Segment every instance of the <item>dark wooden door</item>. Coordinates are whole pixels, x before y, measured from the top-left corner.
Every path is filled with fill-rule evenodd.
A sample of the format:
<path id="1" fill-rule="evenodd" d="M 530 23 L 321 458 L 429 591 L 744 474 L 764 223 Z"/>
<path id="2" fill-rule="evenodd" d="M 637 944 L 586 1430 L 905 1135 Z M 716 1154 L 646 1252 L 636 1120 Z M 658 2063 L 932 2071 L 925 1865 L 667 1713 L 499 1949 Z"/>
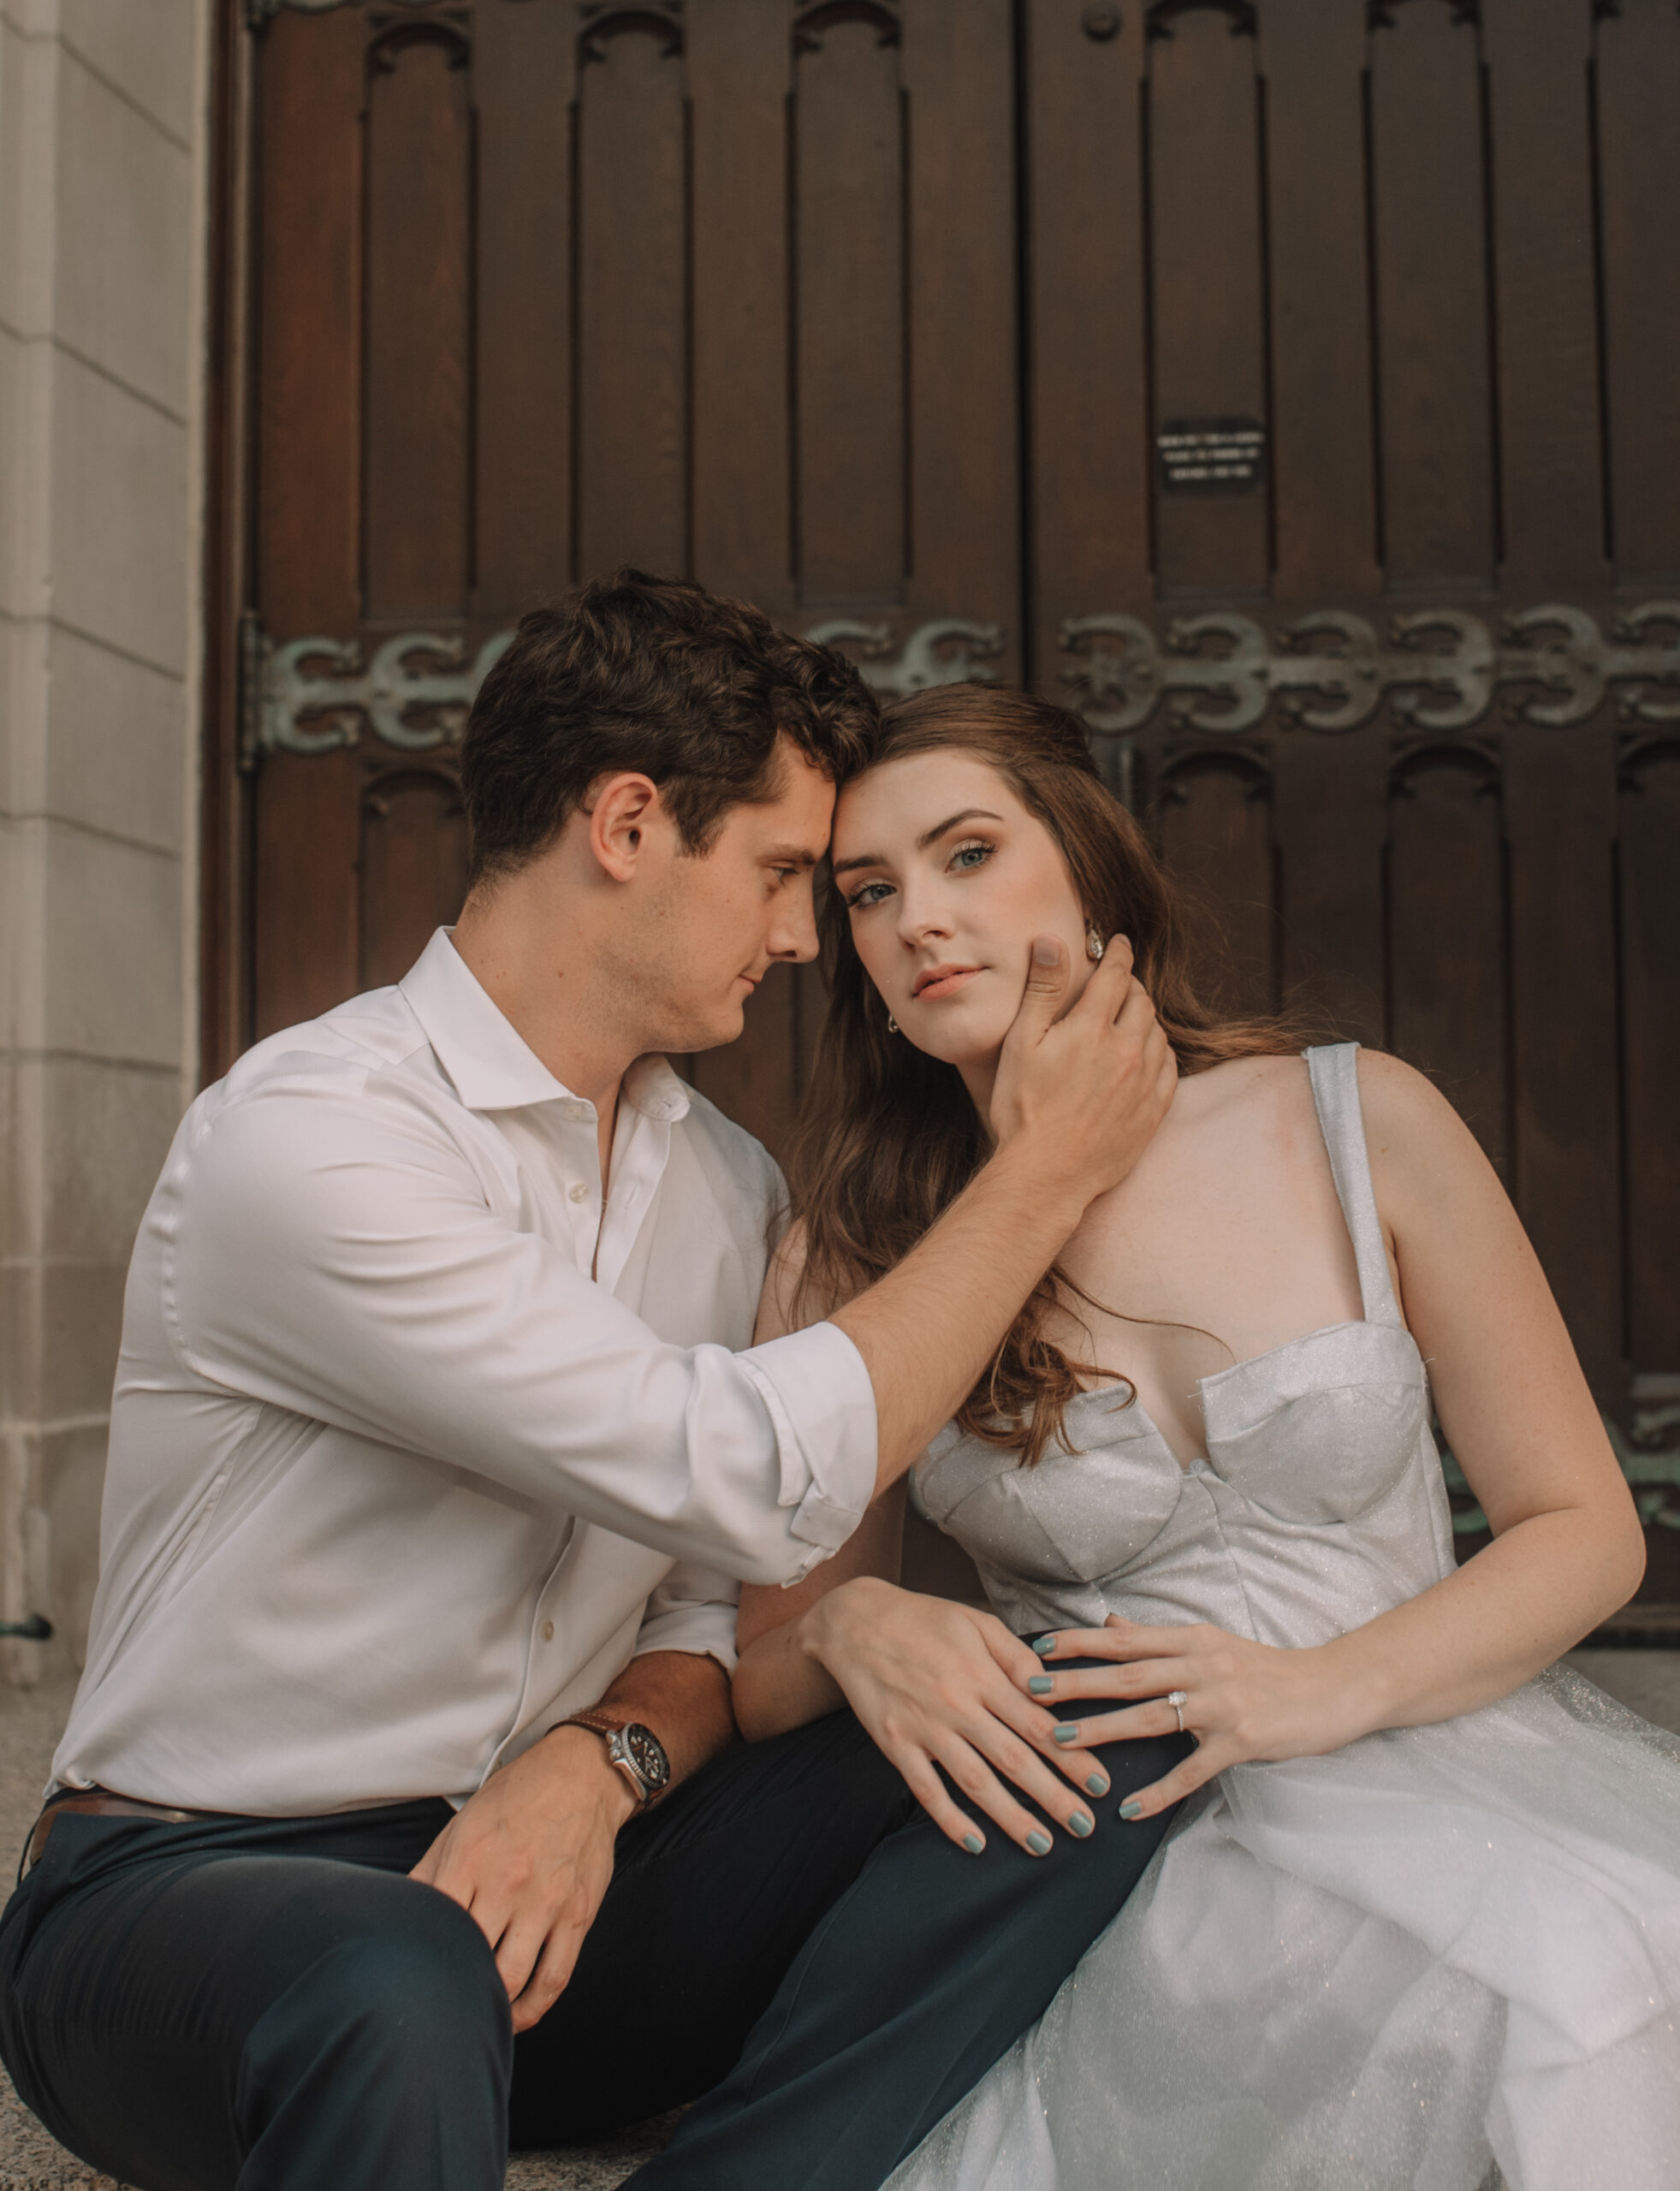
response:
<path id="1" fill-rule="evenodd" d="M 1081 708 L 1105 769 L 1192 884 L 1234 1004 L 1301 997 L 1438 1076 L 1513 1187 L 1594 1383 L 1644 1470 L 1665 1596 L 1680 1601 L 1680 1463 L 1665 1452 L 1680 1411 L 1680 296 L 1665 242 L 1680 185 L 1680 17 L 1667 0 L 691 0 L 632 7 L 562 0 L 252 0 L 256 29 L 228 28 L 228 99 L 246 116 L 248 211 L 228 199 L 244 255 L 249 427 L 229 427 L 252 516 L 234 607 L 243 610 L 243 979 L 222 983 L 209 1058 L 401 971 L 460 896 L 463 840 L 450 750 L 477 679 L 519 610 L 624 559 L 687 572 L 848 646 L 887 692 L 964 674 L 1024 680 Z M 743 1043 L 692 1063 L 698 1084 L 775 1146 L 797 1098 L 821 1000 L 810 974 L 767 982 Z"/>

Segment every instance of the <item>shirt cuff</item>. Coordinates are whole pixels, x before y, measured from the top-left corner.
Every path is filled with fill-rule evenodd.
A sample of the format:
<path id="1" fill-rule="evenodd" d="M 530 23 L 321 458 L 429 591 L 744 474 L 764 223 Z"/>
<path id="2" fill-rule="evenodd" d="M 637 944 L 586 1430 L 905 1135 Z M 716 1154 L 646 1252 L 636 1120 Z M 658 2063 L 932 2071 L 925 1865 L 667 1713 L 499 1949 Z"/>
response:
<path id="1" fill-rule="evenodd" d="M 858 1527 L 874 1495 L 878 1464 L 878 1427 L 872 1381 L 859 1351 L 839 1327 L 825 1322 L 758 1346 L 736 1357 L 763 1399 L 777 1438 L 780 1458 L 779 1506 L 794 1508 L 789 1532 L 813 1548 L 789 1583 L 797 1582 L 842 1545 Z"/>
<path id="2" fill-rule="evenodd" d="M 656 1652 L 676 1652 L 713 1657 L 730 1673 L 736 1664 L 736 1605 L 715 1602 L 683 1604 L 649 1616 L 639 1629 L 632 1658 Z"/>

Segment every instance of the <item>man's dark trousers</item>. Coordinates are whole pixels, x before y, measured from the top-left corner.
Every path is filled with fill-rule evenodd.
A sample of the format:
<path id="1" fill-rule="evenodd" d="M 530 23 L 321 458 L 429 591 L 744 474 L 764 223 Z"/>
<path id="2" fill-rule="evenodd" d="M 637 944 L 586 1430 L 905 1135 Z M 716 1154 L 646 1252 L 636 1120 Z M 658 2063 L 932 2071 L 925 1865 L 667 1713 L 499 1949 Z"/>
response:
<path id="1" fill-rule="evenodd" d="M 449 1815 L 439 1800 L 292 1820 L 207 1819 L 183 1825 L 66 1814 L 0 1921 L 0 2052 L 28 2105 L 78 2155 L 140 2191 L 499 2191 L 508 2147 L 573 2143 L 703 2094 L 668 2151 L 635 2179 L 649 2191 L 872 2191 L 1030 2022 L 1125 1898 L 1159 1840 L 1165 1821 L 1119 1822 L 1118 1798 L 1170 1769 L 1183 1742 L 1119 1743 L 1098 1753 L 1115 1783 L 1086 1844 L 1057 1832 L 1048 1857 L 1030 1858 L 992 1827 L 982 1857 L 959 1852 L 933 1828 L 850 1713 L 723 1756 L 620 1835 L 614 1878 L 566 1993 L 537 2027 L 516 2040 L 490 1949 L 472 1918 L 442 1894 L 405 1878 Z"/>

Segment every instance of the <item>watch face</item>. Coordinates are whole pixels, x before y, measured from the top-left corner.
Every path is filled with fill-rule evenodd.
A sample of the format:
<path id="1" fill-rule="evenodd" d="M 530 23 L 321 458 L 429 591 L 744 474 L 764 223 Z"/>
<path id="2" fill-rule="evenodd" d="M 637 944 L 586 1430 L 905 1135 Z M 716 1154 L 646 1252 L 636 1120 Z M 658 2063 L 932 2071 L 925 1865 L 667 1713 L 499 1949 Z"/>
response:
<path id="1" fill-rule="evenodd" d="M 622 1738 L 632 1761 L 650 1790 L 656 1791 L 665 1787 L 670 1778 L 669 1762 L 661 1743 L 650 1729 L 638 1724 L 632 1724 L 622 1729 Z"/>

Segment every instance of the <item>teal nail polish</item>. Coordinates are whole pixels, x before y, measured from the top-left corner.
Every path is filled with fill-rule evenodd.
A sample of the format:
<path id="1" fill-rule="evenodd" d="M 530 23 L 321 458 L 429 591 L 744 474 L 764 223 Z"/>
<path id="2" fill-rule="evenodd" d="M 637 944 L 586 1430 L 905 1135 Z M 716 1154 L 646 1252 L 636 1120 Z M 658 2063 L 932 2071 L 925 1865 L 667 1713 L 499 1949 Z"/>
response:
<path id="1" fill-rule="evenodd" d="M 973 1832 L 969 1832 L 964 1836 L 962 1846 L 970 1853 L 976 1855 L 982 1853 L 984 1844 L 980 1836 Z"/>
<path id="2" fill-rule="evenodd" d="M 1080 1838 L 1088 1837 L 1094 1829 L 1094 1820 L 1084 1812 L 1077 1812 L 1070 1815 L 1066 1822 L 1069 1831 Z"/>
<path id="3" fill-rule="evenodd" d="M 1086 1778 L 1085 1784 L 1088 1791 L 1097 1797 L 1106 1795 L 1108 1790 L 1109 1782 L 1106 1777 L 1099 1773 L 1094 1773 Z"/>
<path id="4" fill-rule="evenodd" d="M 1119 1806 L 1119 1815 L 1123 1820 L 1134 1820 L 1142 1814 L 1143 1808 L 1142 1802 L 1135 1799 L 1129 1799 Z"/>
<path id="5" fill-rule="evenodd" d="M 1059 1744 L 1064 1745 L 1075 1742 L 1079 1731 L 1077 1725 L 1063 1723 L 1052 1729 L 1053 1739 Z"/>
<path id="6" fill-rule="evenodd" d="M 1039 1830 L 1034 1830 L 1026 1836 L 1025 1845 L 1035 1856 L 1042 1856 L 1048 1853 L 1052 1844 L 1048 1836 Z"/>
<path id="7" fill-rule="evenodd" d="M 1045 1636 L 1036 1639 L 1030 1647 L 1040 1657 L 1047 1657 L 1052 1654 L 1057 1648 L 1059 1639 L 1054 1636 Z"/>
<path id="8" fill-rule="evenodd" d="M 1039 1696 L 1049 1695 L 1054 1690 L 1054 1677 L 1045 1675 L 1036 1675 L 1030 1678 L 1027 1685 L 1030 1694 Z"/>

